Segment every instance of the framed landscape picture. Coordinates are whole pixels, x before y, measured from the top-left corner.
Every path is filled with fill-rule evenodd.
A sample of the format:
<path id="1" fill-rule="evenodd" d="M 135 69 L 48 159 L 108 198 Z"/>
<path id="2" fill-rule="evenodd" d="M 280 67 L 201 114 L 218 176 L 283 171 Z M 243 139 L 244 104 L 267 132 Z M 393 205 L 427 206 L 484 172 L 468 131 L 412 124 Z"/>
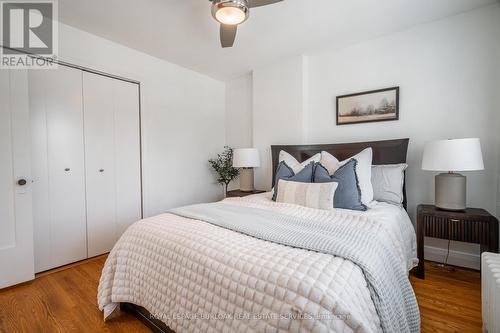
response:
<path id="1" fill-rule="evenodd" d="M 340 96 L 336 97 L 336 121 L 337 125 L 384 121 L 399 120 L 399 87 L 393 87 L 384 89 L 370 91 Z"/>

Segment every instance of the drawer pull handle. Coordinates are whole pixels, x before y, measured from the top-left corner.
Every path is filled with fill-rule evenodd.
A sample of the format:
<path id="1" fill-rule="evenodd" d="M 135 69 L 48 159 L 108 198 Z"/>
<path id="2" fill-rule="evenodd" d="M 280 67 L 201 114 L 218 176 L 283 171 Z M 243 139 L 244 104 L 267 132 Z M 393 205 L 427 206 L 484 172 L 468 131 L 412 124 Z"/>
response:
<path id="1" fill-rule="evenodd" d="M 456 223 L 461 221 L 457 219 L 456 219 L 450 219 L 450 222 L 455 222 Z"/>

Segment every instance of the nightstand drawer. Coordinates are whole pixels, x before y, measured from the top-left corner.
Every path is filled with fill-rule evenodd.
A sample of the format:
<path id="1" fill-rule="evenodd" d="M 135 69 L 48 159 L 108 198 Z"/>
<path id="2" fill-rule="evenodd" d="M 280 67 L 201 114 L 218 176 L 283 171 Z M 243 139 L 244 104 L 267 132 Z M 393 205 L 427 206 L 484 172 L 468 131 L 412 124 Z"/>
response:
<path id="1" fill-rule="evenodd" d="M 423 215 L 423 219 L 425 232 L 425 236 L 429 237 L 454 240 L 458 241 L 483 244 L 489 242 L 489 231 L 490 225 L 489 221 L 485 221 L 470 219 L 461 219 L 445 217 L 443 216 Z"/>
<path id="2" fill-rule="evenodd" d="M 448 218 L 444 217 L 435 216 L 429 215 L 422 215 L 423 220 L 424 232 L 425 236 L 430 237 L 437 238 L 448 239 L 449 235 L 448 222 Z"/>
<path id="3" fill-rule="evenodd" d="M 450 239 L 464 242 L 484 244 L 489 242 L 490 225 L 489 221 L 469 220 L 465 219 L 464 220 L 449 218 L 449 227 Z"/>

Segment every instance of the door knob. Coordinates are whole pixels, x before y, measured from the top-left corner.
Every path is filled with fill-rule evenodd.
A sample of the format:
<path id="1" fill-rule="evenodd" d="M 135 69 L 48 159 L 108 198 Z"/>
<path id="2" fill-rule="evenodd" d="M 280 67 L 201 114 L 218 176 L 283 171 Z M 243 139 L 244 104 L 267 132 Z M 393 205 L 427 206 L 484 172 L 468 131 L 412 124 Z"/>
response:
<path id="1" fill-rule="evenodd" d="M 70 168 L 65 168 L 64 171 L 68 172 L 69 170 L 70 172 Z"/>
<path id="2" fill-rule="evenodd" d="M 99 172 L 102 172 L 100 173 L 104 172 L 104 169 L 99 169 Z"/>
<path id="3" fill-rule="evenodd" d="M 27 184 L 27 180 L 25 179 L 19 179 L 17 182 L 17 183 L 19 186 L 23 186 Z"/>

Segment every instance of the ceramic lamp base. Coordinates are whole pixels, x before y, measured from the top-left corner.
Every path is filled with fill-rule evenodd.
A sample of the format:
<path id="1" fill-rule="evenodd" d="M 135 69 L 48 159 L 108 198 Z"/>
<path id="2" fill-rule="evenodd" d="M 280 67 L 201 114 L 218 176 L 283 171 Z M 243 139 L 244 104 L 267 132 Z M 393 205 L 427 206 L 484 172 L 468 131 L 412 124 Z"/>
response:
<path id="1" fill-rule="evenodd" d="M 435 176 L 435 206 L 441 209 L 452 211 L 460 211 L 466 209 L 466 177 L 460 174 L 454 173 L 443 173 Z"/>
<path id="2" fill-rule="evenodd" d="M 254 172 L 253 168 L 242 168 L 240 171 L 240 190 L 243 192 L 250 192 L 254 191 Z"/>

